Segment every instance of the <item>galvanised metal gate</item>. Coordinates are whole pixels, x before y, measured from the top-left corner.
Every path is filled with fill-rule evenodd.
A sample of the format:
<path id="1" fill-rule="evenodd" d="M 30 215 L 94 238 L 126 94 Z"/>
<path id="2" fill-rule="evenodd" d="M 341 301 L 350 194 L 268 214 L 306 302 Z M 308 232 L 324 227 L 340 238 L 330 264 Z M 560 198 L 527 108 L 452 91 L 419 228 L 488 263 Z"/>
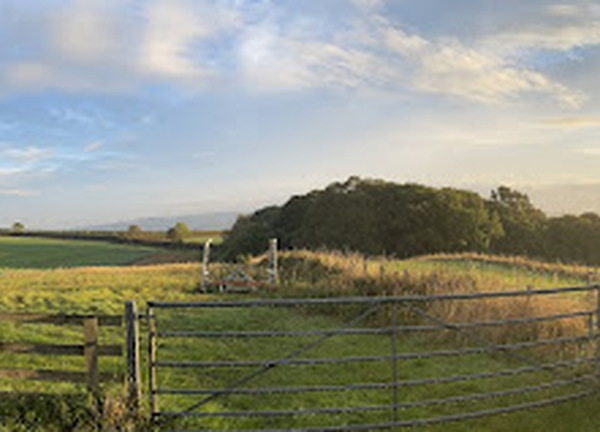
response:
<path id="1" fill-rule="evenodd" d="M 167 429 L 188 430 L 271 430 L 330 431 L 394 429 L 471 419 L 547 406 L 583 398 L 596 392 L 598 376 L 599 285 L 568 288 L 479 293 L 374 297 L 226 300 L 187 303 L 171 302 L 148 302 L 150 399 L 153 418 Z M 507 306 L 534 301 L 538 298 L 581 305 L 577 310 L 531 316 L 452 322 L 447 318 L 455 311 L 489 301 L 506 302 Z M 500 327 L 503 335 L 495 334 Z"/>

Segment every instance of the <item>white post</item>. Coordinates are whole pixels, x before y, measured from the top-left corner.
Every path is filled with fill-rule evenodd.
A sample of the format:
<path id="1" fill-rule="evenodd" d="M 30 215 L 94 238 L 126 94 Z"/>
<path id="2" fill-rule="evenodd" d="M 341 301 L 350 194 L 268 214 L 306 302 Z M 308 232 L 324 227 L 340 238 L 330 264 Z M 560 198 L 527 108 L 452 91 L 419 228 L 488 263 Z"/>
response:
<path id="1" fill-rule="evenodd" d="M 268 271 L 269 277 L 269 284 L 271 288 L 275 288 L 277 284 L 278 276 L 278 268 L 277 245 L 277 240 L 278 239 L 274 238 L 269 240 L 269 267 Z"/>
<path id="2" fill-rule="evenodd" d="M 202 292 L 207 292 L 209 279 L 209 268 L 210 250 L 212 242 L 211 238 L 205 242 L 203 249 L 202 272 L 202 277 L 201 288 Z"/>

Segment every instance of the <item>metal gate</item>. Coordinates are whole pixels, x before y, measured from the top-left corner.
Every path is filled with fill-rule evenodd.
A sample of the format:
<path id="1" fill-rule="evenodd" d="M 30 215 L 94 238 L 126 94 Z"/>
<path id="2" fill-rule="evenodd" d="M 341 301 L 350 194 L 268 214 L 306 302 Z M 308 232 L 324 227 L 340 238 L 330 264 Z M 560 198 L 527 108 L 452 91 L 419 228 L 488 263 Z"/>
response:
<path id="1" fill-rule="evenodd" d="M 568 288 L 457 294 L 370 297 L 220 300 L 201 302 L 149 302 L 147 314 L 149 326 L 149 383 L 152 417 L 166 429 L 189 430 L 267 430 L 331 431 L 393 429 L 444 423 L 536 408 L 583 398 L 596 392 L 598 371 L 599 285 Z M 481 310 L 490 302 L 513 307 L 543 299 L 578 306 L 562 312 L 457 322 L 450 317 Z"/>

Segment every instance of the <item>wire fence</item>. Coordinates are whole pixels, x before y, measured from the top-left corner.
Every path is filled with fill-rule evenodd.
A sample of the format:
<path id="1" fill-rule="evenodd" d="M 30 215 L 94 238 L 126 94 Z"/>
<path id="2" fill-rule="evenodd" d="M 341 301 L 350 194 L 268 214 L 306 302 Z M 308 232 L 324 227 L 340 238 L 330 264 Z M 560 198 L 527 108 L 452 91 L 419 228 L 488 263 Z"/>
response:
<path id="1" fill-rule="evenodd" d="M 196 302 L 148 302 L 149 381 L 152 416 L 167 429 L 187 430 L 324 431 L 389 430 L 474 419 L 563 403 L 587 397 L 596 391 L 600 367 L 600 285 L 497 292 L 376 297 L 281 298 Z M 579 309 L 529 316 L 452 321 L 448 310 L 479 310 L 482 301 L 520 299 L 530 302 L 540 297 L 577 305 Z M 501 339 L 493 331 L 498 328 L 506 329 Z"/>

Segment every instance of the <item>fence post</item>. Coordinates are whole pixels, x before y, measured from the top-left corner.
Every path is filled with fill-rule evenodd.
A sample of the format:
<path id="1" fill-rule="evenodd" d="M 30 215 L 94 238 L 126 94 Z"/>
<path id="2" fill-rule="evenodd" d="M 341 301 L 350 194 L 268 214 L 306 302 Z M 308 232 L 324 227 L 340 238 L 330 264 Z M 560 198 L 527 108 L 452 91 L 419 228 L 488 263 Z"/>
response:
<path id="1" fill-rule="evenodd" d="M 208 288 L 209 278 L 209 267 L 210 253 L 212 241 L 212 237 L 205 242 L 203 249 L 202 269 L 201 282 L 201 292 L 207 292 Z"/>
<path id="2" fill-rule="evenodd" d="M 600 377 L 600 284 L 596 284 L 596 328 L 596 333 L 595 337 L 596 343 L 596 369 L 598 377 Z"/>
<path id="3" fill-rule="evenodd" d="M 156 326 L 153 308 L 148 305 L 147 312 L 148 340 L 148 348 L 149 386 L 150 407 L 152 419 L 154 419 L 158 411 L 158 403 L 155 390 L 156 390 Z"/>
<path id="4" fill-rule="evenodd" d="M 139 338 L 139 321 L 137 307 L 135 301 L 126 301 L 125 306 L 126 344 L 127 354 L 127 375 L 128 397 L 128 405 L 131 411 L 137 410 L 141 394 L 140 371 Z"/>
<path id="5" fill-rule="evenodd" d="M 278 239 L 274 238 L 269 240 L 269 271 L 268 269 L 269 277 L 269 284 L 272 289 L 276 289 L 278 277 L 278 271 L 277 240 Z"/>
<path id="6" fill-rule="evenodd" d="M 392 357 L 393 393 L 393 421 L 395 424 L 398 420 L 398 383 L 399 379 L 397 361 L 397 329 L 398 324 L 397 321 L 397 307 L 395 302 L 393 299 L 390 305 L 390 315 L 391 331 L 391 353 Z M 392 295 L 396 296 L 395 289 Z"/>
<path id="7" fill-rule="evenodd" d="M 94 396 L 98 396 L 99 387 L 98 364 L 98 317 L 86 317 L 84 320 L 84 355 L 86 368 L 87 378 L 86 380 L 88 389 Z"/>

